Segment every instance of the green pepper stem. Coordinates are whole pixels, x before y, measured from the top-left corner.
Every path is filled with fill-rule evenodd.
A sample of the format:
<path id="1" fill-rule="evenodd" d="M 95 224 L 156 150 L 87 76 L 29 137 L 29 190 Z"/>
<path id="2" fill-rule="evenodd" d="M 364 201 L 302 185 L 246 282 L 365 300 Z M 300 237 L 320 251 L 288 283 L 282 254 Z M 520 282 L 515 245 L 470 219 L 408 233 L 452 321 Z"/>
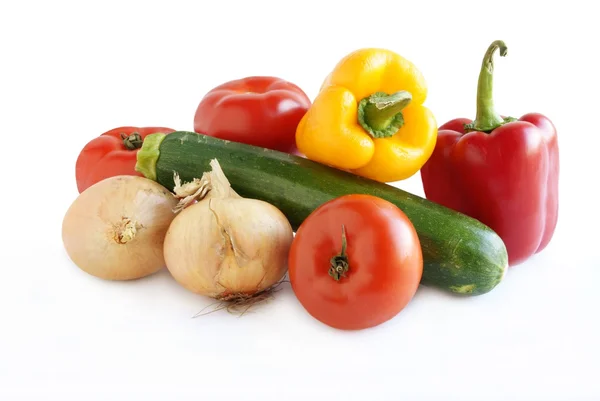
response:
<path id="1" fill-rule="evenodd" d="M 160 145 L 167 135 L 163 133 L 156 133 L 154 134 L 147 135 L 141 147 L 136 156 L 137 158 L 135 170 L 141 173 L 146 178 L 156 181 L 157 177 L 156 170 L 156 164 L 160 155 Z"/>
<path id="2" fill-rule="evenodd" d="M 133 150 L 141 148 L 143 144 L 143 139 L 139 133 L 135 132 L 129 135 L 122 133 L 121 136 L 124 146 L 129 150 Z"/>
<path id="3" fill-rule="evenodd" d="M 507 54 L 507 45 L 501 40 L 495 40 L 488 48 L 484 56 L 482 63 L 478 81 L 477 94 L 477 111 L 475 120 L 470 124 L 465 125 L 465 131 L 475 131 L 490 132 L 502 125 L 515 119 L 511 117 L 504 118 L 498 114 L 495 110 L 493 98 L 493 74 L 494 66 L 493 57 L 496 50 L 499 50 L 500 56 L 504 58 Z"/>
<path id="4" fill-rule="evenodd" d="M 346 277 L 346 273 L 347 273 L 349 269 L 349 265 L 348 258 L 346 253 L 347 243 L 346 234 L 344 225 L 342 225 L 342 246 L 340 254 L 333 257 L 330 261 L 330 265 L 328 273 L 335 281 L 339 281 L 342 277 Z"/>
<path id="5" fill-rule="evenodd" d="M 358 106 L 358 120 L 360 125 L 374 138 L 383 138 L 392 136 L 404 125 L 404 120 L 402 110 L 409 105 L 412 99 L 411 93 L 406 91 L 400 91 L 389 95 L 383 92 L 377 92 L 361 100 Z"/>

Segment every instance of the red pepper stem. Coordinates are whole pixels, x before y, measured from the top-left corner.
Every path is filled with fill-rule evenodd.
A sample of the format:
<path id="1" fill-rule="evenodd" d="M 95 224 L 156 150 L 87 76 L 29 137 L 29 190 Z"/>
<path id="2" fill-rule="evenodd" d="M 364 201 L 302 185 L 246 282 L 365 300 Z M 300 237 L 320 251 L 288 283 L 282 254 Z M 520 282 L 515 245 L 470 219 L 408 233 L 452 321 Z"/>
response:
<path id="1" fill-rule="evenodd" d="M 488 48 L 484 56 L 478 81 L 477 96 L 477 111 L 475 120 L 470 124 L 465 125 L 465 131 L 474 131 L 491 132 L 496 128 L 506 123 L 515 120 L 512 118 L 504 118 L 498 114 L 495 110 L 493 98 L 493 71 L 494 67 L 493 56 L 498 49 L 501 57 L 507 56 L 507 46 L 502 40 L 495 40 Z"/>

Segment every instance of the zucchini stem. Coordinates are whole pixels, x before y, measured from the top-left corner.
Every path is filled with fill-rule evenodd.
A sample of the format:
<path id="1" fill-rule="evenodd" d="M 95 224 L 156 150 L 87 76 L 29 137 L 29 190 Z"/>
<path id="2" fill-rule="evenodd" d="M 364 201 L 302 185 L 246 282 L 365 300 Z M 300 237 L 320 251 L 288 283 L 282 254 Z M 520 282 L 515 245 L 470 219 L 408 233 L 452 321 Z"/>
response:
<path id="1" fill-rule="evenodd" d="M 143 143 L 136 156 L 136 160 L 135 171 L 140 172 L 144 177 L 155 181 L 157 180 L 156 169 L 156 164 L 160 154 L 160 146 L 166 135 L 166 134 L 161 133 L 147 135 Z"/>
<path id="2" fill-rule="evenodd" d="M 349 264 L 347 254 L 346 255 L 347 241 L 346 234 L 344 225 L 342 225 L 342 248 L 340 254 L 334 256 L 330 261 L 329 274 L 335 281 L 339 281 L 342 277 L 346 277 L 346 273 L 348 272 L 349 268 Z"/>

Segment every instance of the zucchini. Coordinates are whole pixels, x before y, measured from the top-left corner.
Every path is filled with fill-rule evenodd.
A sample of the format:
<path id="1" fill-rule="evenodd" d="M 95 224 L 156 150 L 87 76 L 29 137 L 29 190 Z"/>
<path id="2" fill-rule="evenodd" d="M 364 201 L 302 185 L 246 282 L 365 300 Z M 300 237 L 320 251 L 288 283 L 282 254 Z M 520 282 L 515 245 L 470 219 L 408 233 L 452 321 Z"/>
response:
<path id="1" fill-rule="evenodd" d="M 470 217 L 387 184 L 374 181 L 293 155 L 263 148 L 224 140 L 192 132 L 179 131 L 167 135 L 153 134 L 148 136 L 138 154 L 136 170 L 171 190 L 174 188 L 174 172 L 178 174 L 183 182 L 201 177 L 203 172 L 210 170 L 209 163 L 212 158 L 217 159 L 235 191 L 244 197 L 259 199 L 270 203 L 279 208 L 288 218 L 295 231 L 308 215 L 323 203 L 345 194 L 358 193 L 374 195 L 389 201 L 398 206 L 412 222 L 419 236 L 423 253 L 424 267 L 421 284 L 446 290 L 452 293 L 468 295 L 479 295 L 489 292 L 501 282 L 508 268 L 508 257 L 504 242 L 491 228 Z"/>

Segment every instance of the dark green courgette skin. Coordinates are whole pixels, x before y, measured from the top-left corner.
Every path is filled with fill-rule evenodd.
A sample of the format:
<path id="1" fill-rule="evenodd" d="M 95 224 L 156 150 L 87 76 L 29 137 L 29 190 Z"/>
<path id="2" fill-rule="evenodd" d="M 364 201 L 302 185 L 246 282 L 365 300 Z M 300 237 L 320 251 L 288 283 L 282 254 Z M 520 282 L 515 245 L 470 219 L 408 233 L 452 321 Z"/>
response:
<path id="1" fill-rule="evenodd" d="M 217 159 L 235 191 L 243 197 L 258 199 L 268 202 L 279 208 L 288 218 L 294 230 L 320 205 L 342 195 L 357 193 L 374 195 L 389 201 L 399 207 L 412 222 L 418 234 L 423 252 L 424 268 L 421 284 L 439 288 L 458 294 L 471 295 L 480 295 L 488 292 L 501 282 L 506 272 L 508 261 L 507 250 L 501 238 L 488 227 L 474 219 L 392 186 L 367 179 L 296 156 L 262 148 L 223 140 L 191 132 L 180 131 L 166 135 L 159 147 L 159 156 L 156 163 L 156 181 L 173 191 L 175 171 L 184 182 L 201 177 L 203 172 L 210 171 L 210 159 Z"/>

